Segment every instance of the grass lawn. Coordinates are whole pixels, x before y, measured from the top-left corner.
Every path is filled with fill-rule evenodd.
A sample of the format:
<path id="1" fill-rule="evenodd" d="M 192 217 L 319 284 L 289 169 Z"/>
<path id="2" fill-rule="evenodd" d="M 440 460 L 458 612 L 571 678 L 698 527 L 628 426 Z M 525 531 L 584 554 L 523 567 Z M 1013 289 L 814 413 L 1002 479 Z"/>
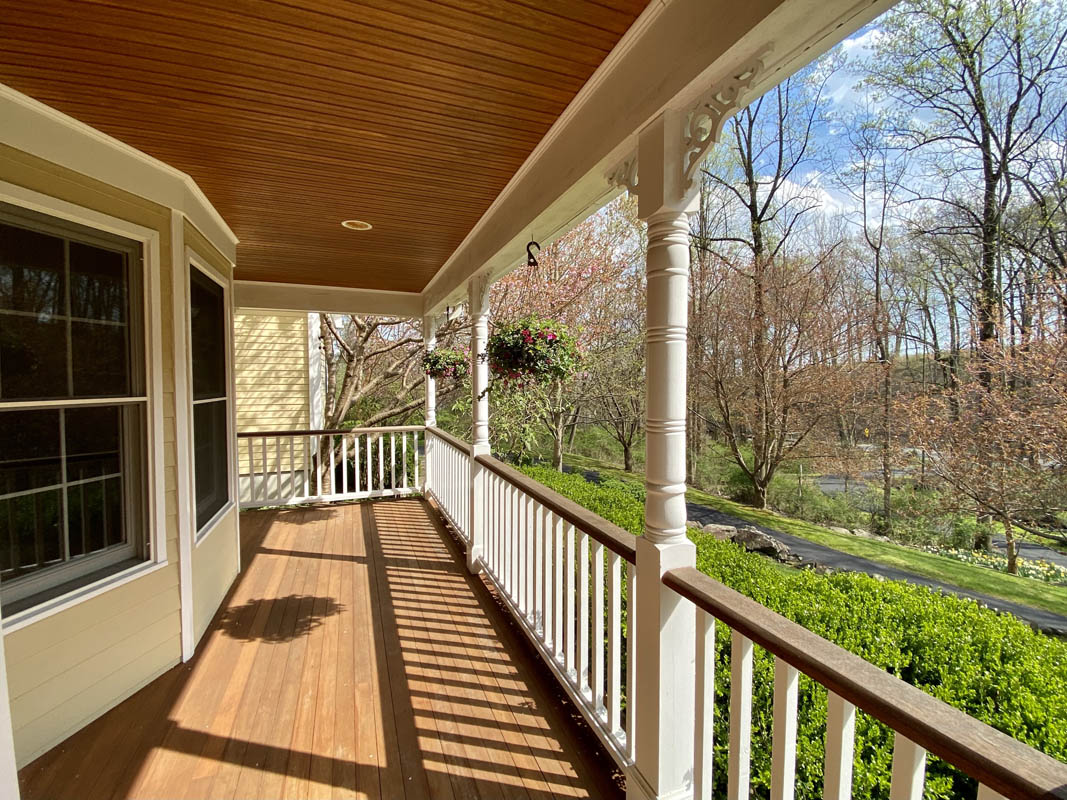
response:
<path id="1" fill-rule="evenodd" d="M 1067 616 L 1067 587 L 1050 585 L 1030 578 L 1023 578 L 968 564 L 892 543 L 880 542 L 837 533 L 818 525 L 756 509 L 695 489 L 688 489 L 687 498 L 692 502 L 704 505 L 753 523 L 782 531 L 837 550 L 945 583 Z M 603 475 L 641 484 L 644 478 L 639 474 L 627 473 L 613 465 L 578 455 L 567 455 L 564 463 L 577 469 L 593 470 Z"/>

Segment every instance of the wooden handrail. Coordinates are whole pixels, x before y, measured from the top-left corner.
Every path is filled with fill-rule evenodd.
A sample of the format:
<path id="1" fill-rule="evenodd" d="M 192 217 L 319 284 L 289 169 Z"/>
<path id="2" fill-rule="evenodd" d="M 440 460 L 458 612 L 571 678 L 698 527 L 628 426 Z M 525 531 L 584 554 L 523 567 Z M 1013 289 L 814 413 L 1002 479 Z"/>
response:
<path id="1" fill-rule="evenodd" d="M 636 536 L 611 523 L 495 458 L 485 455 L 478 455 L 475 461 L 498 475 L 557 514 L 630 563 L 636 563 Z"/>
<path id="2" fill-rule="evenodd" d="M 469 456 L 472 454 L 472 450 L 471 445 L 436 427 L 427 426 L 426 431 L 441 439 L 453 447 Z"/>
<path id="3" fill-rule="evenodd" d="M 1067 766 L 946 704 L 691 567 L 673 569 L 663 574 L 663 583 L 705 611 L 862 710 L 1000 794 L 1016 800 L 1035 800 L 1039 798 L 1067 798 Z"/>
<path id="4" fill-rule="evenodd" d="M 410 432 L 423 430 L 424 426 L 415 425 L 411 426 L 391 426 L 342 429 L 263 431 L 239 432 L 236 438 L 248 438 L 267 437 L 267 438 L 329 435 L 404 432 Z"/>

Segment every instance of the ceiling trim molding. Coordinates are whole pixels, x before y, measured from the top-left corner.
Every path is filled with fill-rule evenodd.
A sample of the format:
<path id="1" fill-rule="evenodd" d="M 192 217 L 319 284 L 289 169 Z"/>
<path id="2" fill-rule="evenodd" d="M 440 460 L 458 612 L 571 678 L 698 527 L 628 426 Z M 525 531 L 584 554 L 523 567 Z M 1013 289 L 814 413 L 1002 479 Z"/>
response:
<path id="1" fill-rule="evenodd" d="M 262 281 L 234 280 L 234 305 L 239 308 L 250 308 L 383 316 L 395 316 L 417 318 L 422 317 L 423 307 L 422 295 L 418 293 Z"/>
<path id="2" fill-rule="evenodd" d="M 237 237 L 192 178 L 187 174 L 45 104 L 0 83 L 0 142 L 171 209 L 180 210 L 204 236 L 232 263 L 236 262 Z"/>

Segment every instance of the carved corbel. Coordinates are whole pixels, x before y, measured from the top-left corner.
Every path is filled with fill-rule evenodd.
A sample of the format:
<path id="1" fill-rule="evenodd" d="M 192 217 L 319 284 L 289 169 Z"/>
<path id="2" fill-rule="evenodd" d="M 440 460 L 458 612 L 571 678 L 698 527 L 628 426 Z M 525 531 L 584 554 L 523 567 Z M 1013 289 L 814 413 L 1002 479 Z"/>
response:
<path id="1" fill-rule="evenodd" d="M 624 188 L 632 194 L 636 195 L 638 192 L 638 157 L 635 152 L 617 165 L 608 175 L 608 180 L 610 184 L 619 188 Z"/>
<path id="2" fill-rule="evenodd" d="M 772 50 L 772 45 L 768 44 L 726 79 L 709 90 L 691 110 L 686 120 L 684 144 L 685 148 L 683 184 L 687 189 L 692 188 L 696 171 L 712 146 L 718 141 L 726 121 L 749 101 L 749 94 L 752 88 L 763 75 L 766 69 L 766 61 Z"/>

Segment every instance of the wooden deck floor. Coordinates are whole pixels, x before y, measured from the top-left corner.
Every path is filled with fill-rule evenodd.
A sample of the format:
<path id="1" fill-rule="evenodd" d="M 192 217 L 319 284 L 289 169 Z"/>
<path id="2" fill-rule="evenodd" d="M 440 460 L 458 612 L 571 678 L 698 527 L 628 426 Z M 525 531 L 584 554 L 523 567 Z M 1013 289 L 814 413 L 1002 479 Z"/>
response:
<path id="1" fill-rule="evenodd" d="M 272 800 L 283 798 L 491 798 L 622 797 L 610 759 L 573 718 L 577 712 L 558 696 L 550 675 L 499 608 L 483 582 L 466 573 L 454 542 L 422 500 L 406 500 L 281 511 L 245 512 L 241 520 L 245 568 L 190 663 L 174 669 L 20 772 L 24 800 L 225 798 Z"/>

